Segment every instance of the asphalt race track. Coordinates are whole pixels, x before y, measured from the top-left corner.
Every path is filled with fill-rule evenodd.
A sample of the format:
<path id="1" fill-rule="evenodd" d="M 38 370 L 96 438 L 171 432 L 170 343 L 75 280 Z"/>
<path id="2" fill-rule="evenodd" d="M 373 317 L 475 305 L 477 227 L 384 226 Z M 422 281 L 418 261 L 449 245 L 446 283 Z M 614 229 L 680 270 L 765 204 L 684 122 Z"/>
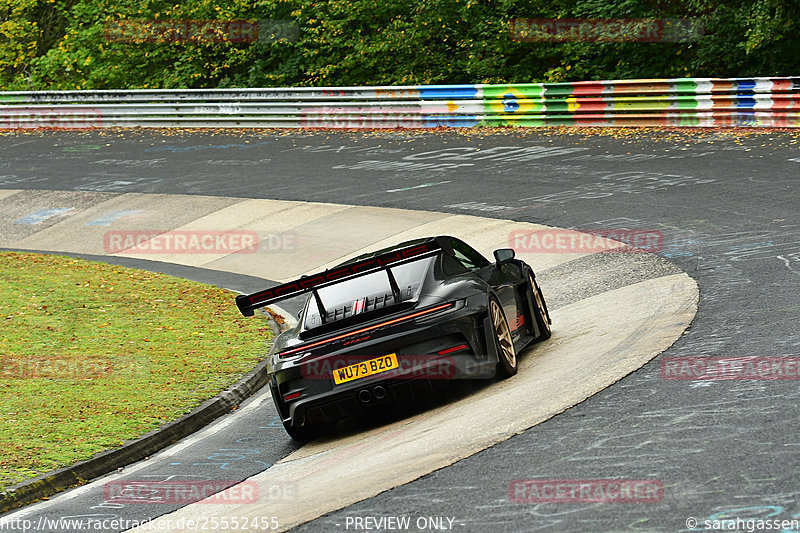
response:
<path id="1" fill-rule="evenodd" d="M 704 521 L 722 518 L 786 520 L 800 516 L 798 500 L 797 374 L 779 379 L 671 380 L 659 370 L 664 357 L 770 357 L 799 355 L 797 290 L 800 283 L 800 202 L 797 182 L 800 172 L 797 134 L 779 132 L 726 134 L 708 131 L 599 136 L 533 133 L 488 134 L 441 132 L 219 134 L 139 132 L 50 133 L 0 136 L 0 187 L 6 189 L 77 191 L 88 193 L 151 193 L 309 201 L 445 212 L 589 230 L 638 229 L 662 232 L 663 248 L 657 253 L 694 278 L 700 287 L 699 309 L 690 329 L 662 355 L 627 377 L 572 408 L 520 434 L 427 475 L 299 526 L 298 531 L 363 531 L 383 517 L 410 517 L 410 530 L 434 530 L 434 525 L 465 531 L 705 531 Z M 264 469 L 295 449 L 265 409 L 259 409 L 260 393 L 229 420 L 224 418 L 204 430 L 229 440 L 216 449 L 203 448 L 203 438 L 187 444 L 198 448 L 188 461 L 227 463 L 242 461 L 241 479 Z M 664 489 L 661 497 L 639 503 L 514 501 L 509 487 L 515 480 L 654 480 Z M 58 516 L 87 514 L 78 494 L 62 505 L 56 497 L 45 505 Z M 575 290 L 598 295 L 612 287 L 588 284 Z M 568 303 L 577 297 L 567 294 L 545 294 L 550 301 Z M 316 494 L 294 494 L 298 507 Z M 383 531 L 402 523 L 383 521 Z M 596 284 L 617 284 L 613 276 Z M 260 453 L 244 454 L 245 444 Z M 348 490 L 333 486 L 319 491 Z M 598 316 L 608 312 L 598 304 Z"/>
<path id="2" fill-rule="evenodd" d="M 129 462 L 114 462 L 120 470 L 75 490 L 15 514 L 12 520 L 23 520 L 22 529 L 121 531 L 157 514 L 159 519 L 144 526 L 162 531 L 182 530 L 186 520 L 207 519 L 212 525 L 222 517 L 268 520 L 270 528 L 284 530 L 416 479 L 513 436 L 573 406 L 635 370 L 669 347 L 688 327 L 697 310 L 697 284 L 673 264 L 655 254 L 621 252 L 619 244 L 601 238 L 590 247 L 568 253 L 531 253 L 520 247 L 518 256 L 537 266 L 539 281 L 552 297 L 548 306 L 555 321 L 552 339 L 521 354 L 519 375 L 488 388 L 485 381 L 463 383 L 435 402 L 407 409 L 361 427 L 342 424 L 328 435 L 293 452 L 273 435 L 265 439 L 265 431 L 279 426 L 274 414 L 268 424 L 258 419 L 272 410 L 262 397 L 202 433 L 129 468 Z M 587 239 L 585 233 L 520 222 L 464 215 L 335 204 L 161 194 L 4 190 L 0 208 L 7 216 L 0 224 L 4 246 L 53 252 L 106 252 L 105 261 L 142 262 L 141 256 L 160 259 L 139 265 L 249 292 L 256 281 L 248 272 L 283 281 L 323 269 L 341 260 L 401 241 L 433 234 L 458 234 L 489 255 L 515 235 Z M 226 498 L 217 507 L 206 501 L 192 505 L 172 487 L 179 485 L 181 495 L 191 483 L 211 494 L 226 484 L 246 480 L 230 491 L 252 490 L 259 498 Z M 260 245 L 243 253 L 232 250 L 234 240 L 247 239 Z M 144 237 L 142 247 L 125 248 L 130 233 Z M 316 493 L 315 498 L 298 508 L 295 495 Z M 205 246 L 188 249 L 183 245 L 193 236 Z M 287 301 L 280 314 L 293 317 L 292 301 Z M 335 482 L 347 490 L 318 492 Z"/>

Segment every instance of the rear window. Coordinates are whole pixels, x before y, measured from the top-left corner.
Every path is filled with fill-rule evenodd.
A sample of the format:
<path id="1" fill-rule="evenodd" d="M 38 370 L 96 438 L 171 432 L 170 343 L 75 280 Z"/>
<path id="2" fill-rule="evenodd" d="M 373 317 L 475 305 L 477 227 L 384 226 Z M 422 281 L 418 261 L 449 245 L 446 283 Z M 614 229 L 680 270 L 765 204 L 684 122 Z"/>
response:
<path id="1" fill-rule="evenodd" d="M 322 303 L 327 312 L 326 323 L 392 305 L 394 301 L 388 276 L 385 271 L 379 271 L 329 286 L 318 291 Z M 400 290 L 401 302 L 416 300 L 427 272 L 435 257 L 431 257 L 390 268 Z M 313 296 L 308 298 L 303 329 L 310 329 L 321 326 L 320 311 Z"/>

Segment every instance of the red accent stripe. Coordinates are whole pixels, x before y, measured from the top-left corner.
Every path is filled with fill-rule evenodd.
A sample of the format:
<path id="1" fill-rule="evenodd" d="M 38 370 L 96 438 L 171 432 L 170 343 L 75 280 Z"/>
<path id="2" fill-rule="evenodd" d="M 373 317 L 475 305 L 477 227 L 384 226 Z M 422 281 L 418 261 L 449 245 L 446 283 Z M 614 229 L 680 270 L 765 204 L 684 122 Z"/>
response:
<path id="1" fill-rule="evenodd" d="M 284 401 L 288 401 L 300 397 L 301 393 L 302 392 L 296 392 L 284 396 Z"/>
<path id="2" fill-rule="evenodd" d="M 469 348 L 469 346 L 465 344 L 462 344 L 457 346 L 441 350 L 437 352 L 437 354 L 442 355 L 444 355 Z"/>
<path id="3" fill-rule="evenodd" d="M 371 326 L 318 341 L 279 353 L 279 357 L 283 358 L 299 351 L 307 350 L 321 345 L 376 329 L 382 327 L 409 320 L 453 306 L 452 302 L 420 311 Z"/>

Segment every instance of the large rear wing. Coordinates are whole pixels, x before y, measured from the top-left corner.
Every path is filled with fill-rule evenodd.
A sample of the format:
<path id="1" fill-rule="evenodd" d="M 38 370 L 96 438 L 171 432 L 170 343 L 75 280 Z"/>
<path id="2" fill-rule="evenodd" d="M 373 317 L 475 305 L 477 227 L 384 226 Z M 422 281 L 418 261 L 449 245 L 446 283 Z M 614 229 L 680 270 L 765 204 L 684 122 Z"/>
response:
<path id="1" fill-rule="evenodd" d="M 324 318 L 326 314 L 317 290 L 327 286 L 372 273 L 385 270 L 387 274 L 395 302 L 399 303 L 401 295 L 396 280 L 391 272 L 390 267 L 418 260 L 435 255 L 442 249 L 440 245 L 434 237 L 421 243 L 402 248 L 376 256 L 339 266 L 274 287 L 247 295 L 237 295 L 236 300 L 237 306 L 244 316 L 253 316 L 255 309 L 283 300 L 310 292 L 312 292 L 320 311 L 320 316 Z"/>

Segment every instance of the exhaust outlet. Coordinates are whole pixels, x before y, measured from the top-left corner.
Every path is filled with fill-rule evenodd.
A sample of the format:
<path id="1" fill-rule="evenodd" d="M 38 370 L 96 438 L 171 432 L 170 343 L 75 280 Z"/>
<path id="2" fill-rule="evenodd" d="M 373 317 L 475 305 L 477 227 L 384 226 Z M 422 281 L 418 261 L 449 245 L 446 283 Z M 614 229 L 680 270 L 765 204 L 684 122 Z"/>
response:
<path id="1" fill-rule="evenodd" d="M 387 395 L 387 390 L 382 386 L 379 385 L 375 387 L 374 388 L 372 392 L 373 395 L 376 400 L 380 400 L 384 399 Z"/>
<path id="2" fill-rule="evenodd" d="M 365 404 L 370 402 L 372 399 L 372 394 L 369 390 L 365 389 L 359 391 L 357 395 L 359 401 Z"/>

